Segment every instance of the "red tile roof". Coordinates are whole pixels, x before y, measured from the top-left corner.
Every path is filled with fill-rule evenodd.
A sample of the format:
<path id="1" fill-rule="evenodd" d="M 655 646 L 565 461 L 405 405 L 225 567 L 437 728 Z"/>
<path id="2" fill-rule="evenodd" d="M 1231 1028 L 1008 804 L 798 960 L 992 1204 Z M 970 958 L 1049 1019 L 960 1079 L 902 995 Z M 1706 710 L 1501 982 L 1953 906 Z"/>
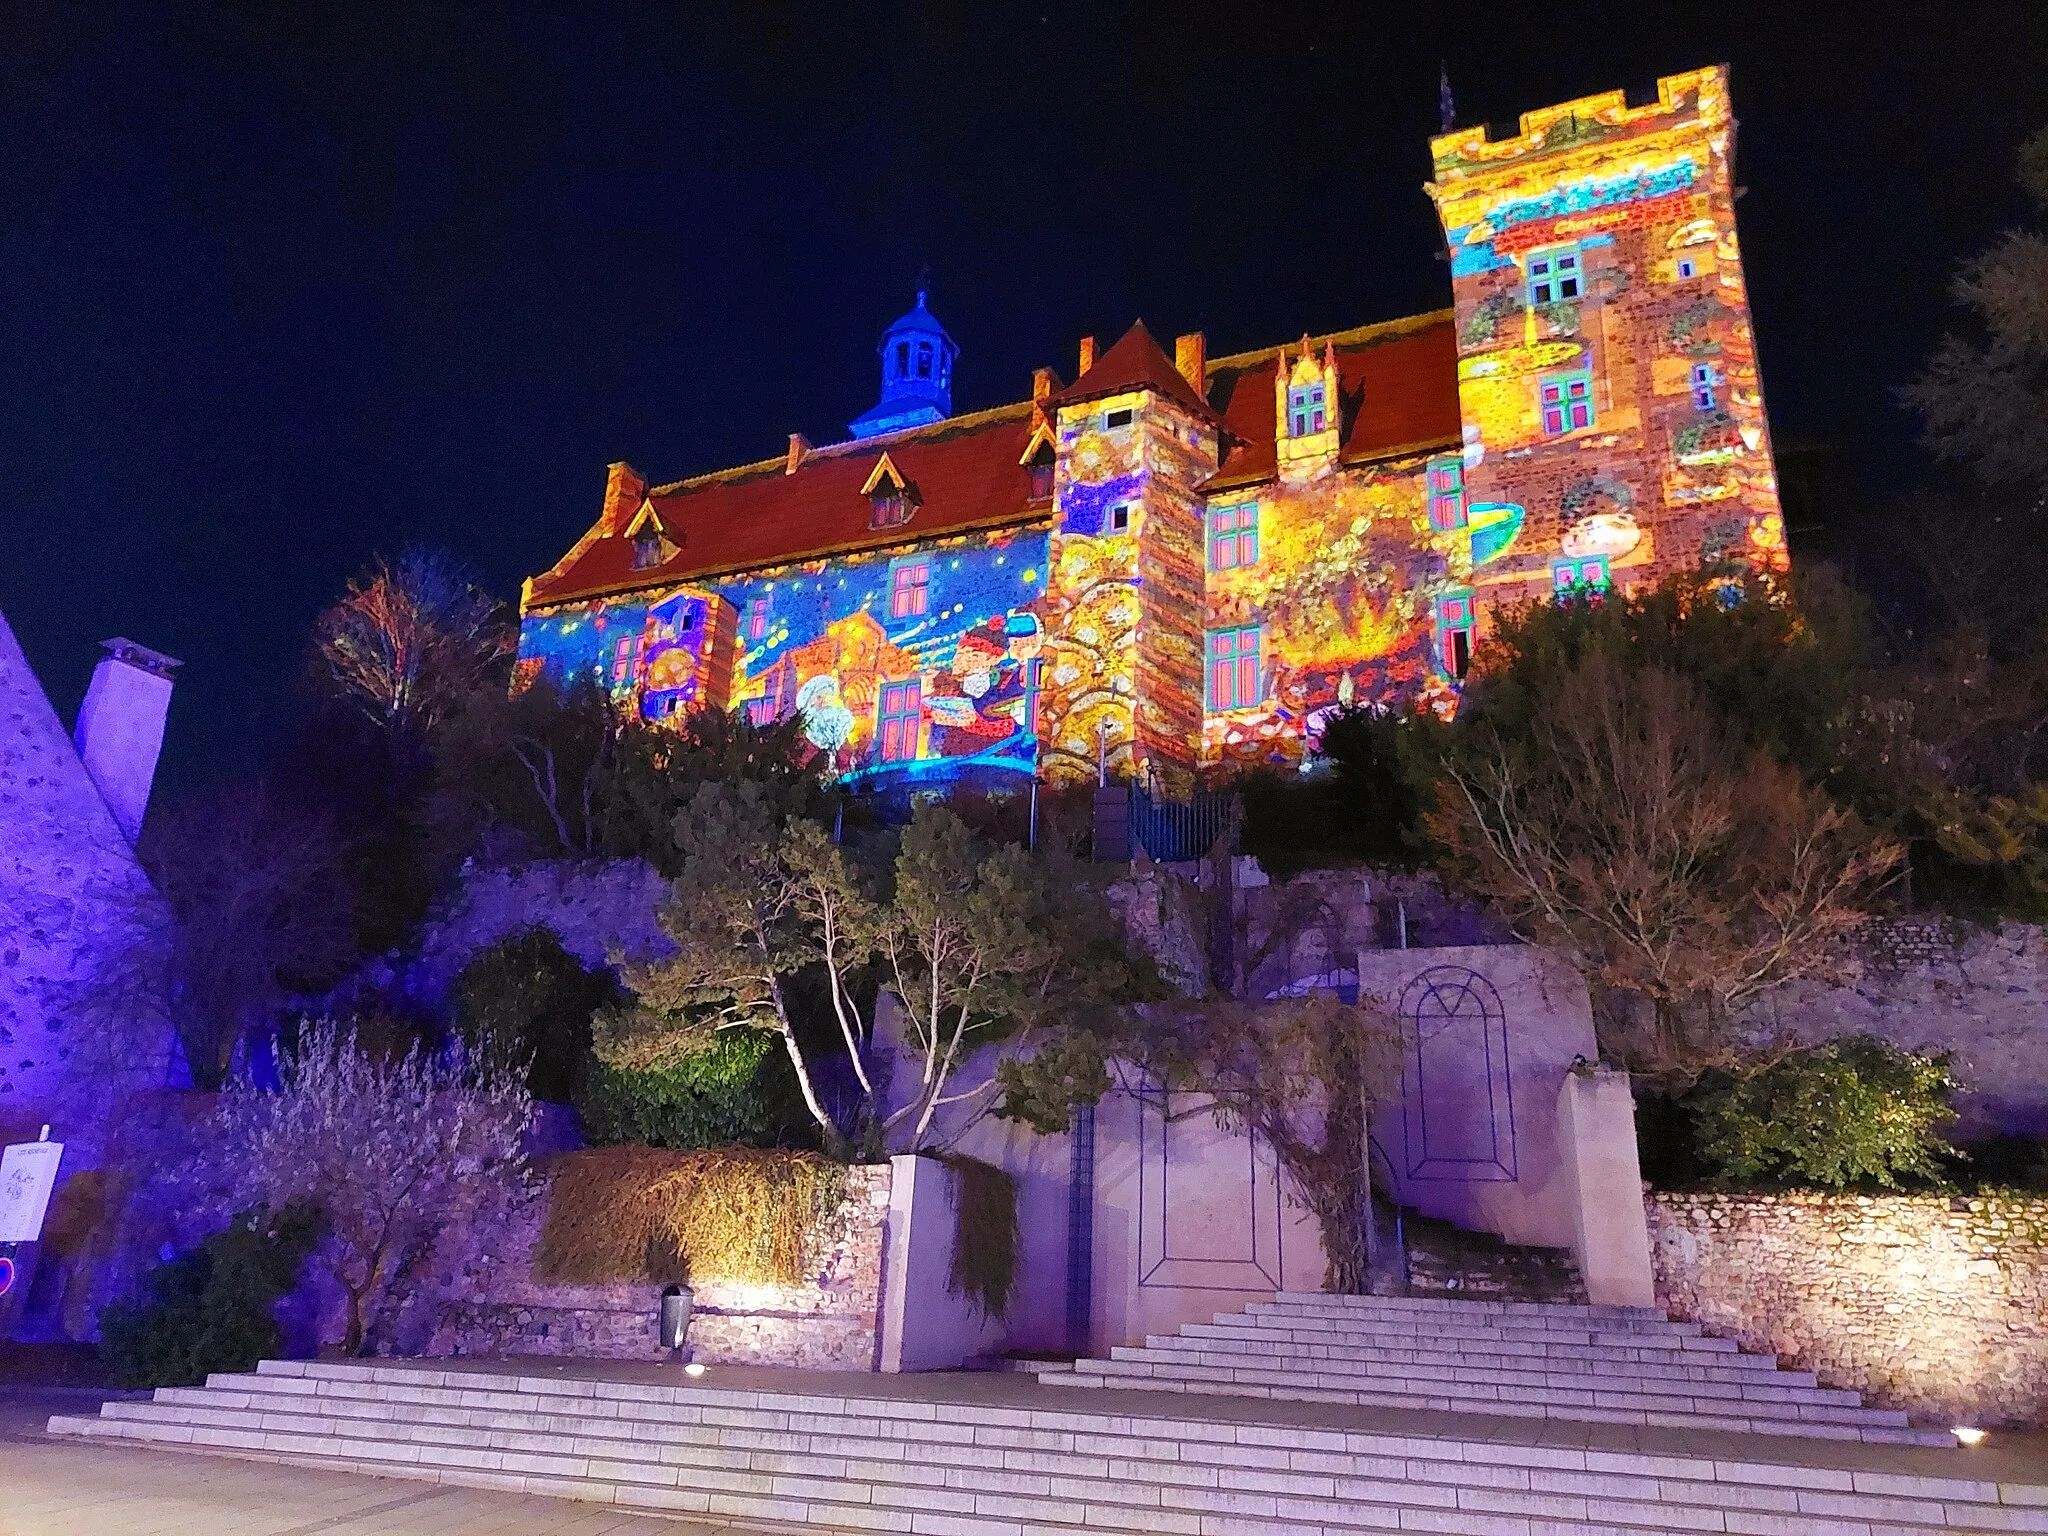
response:
<path id="1" fill-rule="evenodd" d="M 927 539 L 936 535 L 1050 519 L 1050 505 L 1030 500 L 1030 474 L 1021 462 L 1044 405 L 1069 404 L 1146 387 L 1224 424 L 1225 460 L 1212 485 L 1250 484 L 1275 474 L 1273 379 L 1279 348 L 1217 359 L 1207 369 L 1209 402 L 1204 402 L 1140 323 L 1103 354 L 1083 377 L 1038 405 L 1027 402 L 805 452 L 792 474 L 785 456 L 647 490 L 627 466 L 615 466 L 601 517 L 555 567 L 530 582 L 525 603 L 543 606 Z M 1341 456 L 1355 462 L 1454 443 L 1461 435 L 1452 312 L 1444 311 L 1327 337 L 1335 346 L 1347 427 Z M 910 486 L 916 506 L 909 523 L 876 530 L 863 487 L 885 452 Z M 659 566 L 636 569 L 627 530 L 645 498 L 676 553 Z"/>
<path id="2" fill-rule="evenodd" d="M 638 504 L 599 522 L 556 568 L 532 582 L 526 601 L 542 605 L 815 558 L 834 553 L 913 542 L 950 532 L 1051 517 L 1050 503 L 1030 501 L 1029 471 L 1021 463 L 1037 414 L 1028 402 L 900 432 L 809 451 L 792 475 L 785 457 L 649 490 L 648 494 L 667 537 L 681 547 L 658 568 L 634 568 L 632 543 L 623 533 Z M 881 529 L 871 527 L 872 504 L 862 489 L 885 452 L 907 483 L 917 504 L 908 523 Z"/>
<path id="3" fill-rule="evenodd" d="M 1051 407 L 1070 405 L 1144 389 L 1163 395 L 1206 420 L 1217 420 L 1217 413 L 1182 374 L 1142 323 L 1138 321 L 1075 382 L 1054 393 L 1047 402 Z"/>
<path id="4" fill-rule="evenodd" d="M 1454 312 L 1445 310 L 1310 340 L 1313 352 L 1320 358 L 1326 341 L 1334 345 L 1339 379 L 1339 396 L 1347 421 L 1340 457 L 1349 464 L 1459 442 L 1462 431 L 1457 385 L 1457 356 Z M 1275 375 L 1280 347 L 1211 360 L 1207 372 L 1209 398 L 1223 415 L 1229 439 L 1223 464 L 1211 486 L 1251 484 L 1276 474 L 1276 417 Z"/>

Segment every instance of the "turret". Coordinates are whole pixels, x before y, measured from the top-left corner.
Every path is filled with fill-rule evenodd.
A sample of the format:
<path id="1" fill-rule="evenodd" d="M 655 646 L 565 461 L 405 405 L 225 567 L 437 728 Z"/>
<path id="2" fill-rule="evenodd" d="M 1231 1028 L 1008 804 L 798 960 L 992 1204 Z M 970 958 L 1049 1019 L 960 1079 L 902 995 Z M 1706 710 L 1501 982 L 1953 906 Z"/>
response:
<path id="1" fill-rule="evenodd" d="M 877 350 L 881 368 L 881 395 L 877 404 L 849 425 L 856 439 L 942 421 L 951 414 L 951 378 L 958 347 L 926 307 L 926 291 L 919 289 L 914 307 L 886 328 Z"/>

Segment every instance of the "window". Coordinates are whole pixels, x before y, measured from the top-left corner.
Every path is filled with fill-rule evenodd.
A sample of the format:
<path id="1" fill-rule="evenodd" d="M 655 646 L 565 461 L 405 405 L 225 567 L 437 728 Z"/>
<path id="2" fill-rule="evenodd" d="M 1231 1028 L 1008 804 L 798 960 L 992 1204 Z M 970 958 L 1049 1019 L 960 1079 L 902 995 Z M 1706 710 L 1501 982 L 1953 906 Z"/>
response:
<path id="1" fill-rule="evenodd" d="M 1261 671 L 1262 630 L 1259 625 L 1211 631 L 1209 638 L 1209 706 L 1216 711 L 1256 706 L 1262 700 Z"/>
<path id="2" fill-rule="evenodd" d="M 1446 458 L 1431 461 L 1428 470 L 1429 511 L 1431 526 L 1439 532 L 1455 531 L 1467 526 L 1467 519 L 1462 459 Z"/>
<path id="3" fill-rule="evenodd" d="M 1108 515 L 1108 527 L 1113 532 L 1128 532 L 1130 527 L 1132 510 L 1130 504 L 1119 504 L 1111 509 Z"/>
<path id="4" fill-rule="evenodd" d="M 1108 411 L 1104 417 L 1104 428 L 1111 431 L 1127 428 L 1133 423 L 1133 412 L 1130 408 Z"/>
<path id="5" fill-rule="evenodd" d="M 1289 390 L 1289 436 L 1302 437 L 1326 430 L 1325 384 L 1319 382 L 1311 385 L 1291 386 Z"/>
<path id="6" fill-rule="evenodd" d="M 1584 592 L 1603 592 L 1609 587 L 1610 576 L 1607 556 L 1594 556 L 1559 562 L 1553 566 L 1553 584 L 1556 595 L 1566 596 Z"/>
<path id="7" fill-rule="evenodd" d="M 884 484 L 871 498 L 871 527 L 882 528 L 901 526 L 909 521 L 911 513 L 911 502 L 902 489 Z"/>
<path id="8" fill-rule="evenodd" d="M 909 342 L 898 342 L 895 351 L 895 373 L 898 378 L 907 377 L 909 372 Z"/>
<path id="9" fill-rule="evenodd" d="M 918 755 L 921 709 L 919 680 L 896 683 L 884 683 L 880 693 L 878 725 L 879 760 L 885 763 L 913 761 Z"/>
<path id="10" fill-rule="evenodd" d="M 1551 376 L 1540 381 L 1540 403 L 1544 433 L 1554 436 L 1591 426 L 1596 418 L 1589 374 L 1581 372 Z"/>
<path id="11" fill-rule="evenodd" d="M 1029 478 L 1029 498 L 1034 501 L 1050 499 L 1054 493 L 1055 475 L 1055 457 L 1050 446 L 1042 445 L 1027 466 Z"/>
<path id="12" fill-rule="evenodd" d="M 757 641 L 764 639 L 767 629 L 771 600 L 766 596 L 758 596 L 748 600 L 743 619 L 743 633 L 748 640 Z"/>
<path id="13" fill-rule="evenodd" d="M 1527 272 L 1529 301 L 1532 307 L 1576 300 L 1581 293 L 1581 268 L 1579 251 L 1573 249 L 1533 254 L 1529 259 Z"/>
<path id="14" fill-rule="evenodd" d="M 612 670 L 612 679 L 615 684 L 624 683 L 632 677 L 641 644 L 641 637 L 629 636 L 619 640 L 616 646 Z"/>
<path id="15" fill-rule="evenodd" d="M 1676 271 L 1679 279 L 1689 279 L 1697 276 L 1697 266 L 1693 257 L 1678 258 Z"/>
<path id="16" fill-rule="evenodd" d="M 1256 564 L 1258 557 L 1259 508 L 1256 502 L 1213 509 L 1210 514 L 1209 561 L 1211 569 L 1222 571 L 1247 568 Z"/>
<path id="17" fill-rule="evenodd" d="M 783 663 L 769 672 L 764 682 L 764 691 L 761 698 L 748 701 L 747 710 L 750 723 L 760 727 L 772 724 L 781 718 L 790 701 L 789 695 L 790 667 Z"/>
<path id="18" fill-rule="evenodd" d="M 1446 673 L 1453 678 L 1461 681 L 1469 674 L 1476 621 L 1473 595 L 1468 589 L 1443 593 L 1436 601 L 1436 622 L 1441 659 Z"/>
<path id="19" fill-rule="evenodd" d="M 1033 737 L 1038 734 L 1043 661 L 1039 657 L 1026 661 L 1024 669 L 1023 725 L 1025 733 Z"/>
<path id="20" fill-rule="evenodd" d="M 927 611 L 929 563 L 921 558 L 896 564 L 891 571 L 890 610 L 892 618 L 899 619 L 924 616 Z"/>
<path id="21" fill-rule="evenodd" d="M 1691 370 L 1691 383 L 1695 406 L 1702 411 L 1710 411 L 1715 407 L 1716 399 L 1714 369 L 1708 364 L 1695 364 Z"/>
<path id="22" fill-rule="evenodd" d="M 650 527 L 644 529 L 633 539 L 633 569 L 648 569 L 660 565 L 663 559 L 661 535 Z"/>
<path id="23" fill-rule="evenodd" d="M 932 374 L 933 350 L 930 343 L 919 343 L 917 350 L 917 373 L 919 378 L 930 378 Z"/>

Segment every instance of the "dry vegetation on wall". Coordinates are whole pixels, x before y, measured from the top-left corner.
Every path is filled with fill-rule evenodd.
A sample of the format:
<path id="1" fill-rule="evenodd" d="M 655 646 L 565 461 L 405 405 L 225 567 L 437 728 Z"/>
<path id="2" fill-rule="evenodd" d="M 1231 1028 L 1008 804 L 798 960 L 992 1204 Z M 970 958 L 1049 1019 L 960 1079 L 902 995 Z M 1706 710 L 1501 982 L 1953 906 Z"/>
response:
<path id="1" fill-rule="evenodd" d="M 813 1272 L 826 1219 L 842 1203 L 845 1168 L 811 1153 L 730 1149 L 678 1152 L 636 1147 L 611 1147 L 572 1153 L 554 1162 L 547 1214 L 534 1258 L 535 1277 L 550 1283 L 587 1284 L 627 1281 L 719 1280 L 759 1284 L 799 1285 Z"/>
<path id="2" fill-rule="evenodd" d="M 947 1284 L 949 1294 L 971 1301 L 987 1319 L 1006 1318 L 1016 1278 L 1019 1243 L 1016 1178 L 1010 1173 L 987 1162 L 955 1153 L 941 1157 L 949 1172 L 950 1194 L 956 1218 Z"/>

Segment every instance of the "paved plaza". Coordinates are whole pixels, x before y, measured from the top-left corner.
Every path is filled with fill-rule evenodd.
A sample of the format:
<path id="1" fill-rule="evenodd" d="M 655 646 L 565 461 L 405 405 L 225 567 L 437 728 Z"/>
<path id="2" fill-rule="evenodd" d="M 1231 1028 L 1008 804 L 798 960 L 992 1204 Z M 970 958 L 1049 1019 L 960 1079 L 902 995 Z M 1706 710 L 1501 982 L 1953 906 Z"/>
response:
<path id="1" fill-rule="evenodd" d="M 0 1388 L 0 1536 L 360 1536 L 749 1536 L 745 1528 L 631 1514 L 556 1498 L 412 1482 L 249 1461 L 53 1440 L 42 1429 L 50 1414 L 95 1412 L 99 1396 Z"/>

